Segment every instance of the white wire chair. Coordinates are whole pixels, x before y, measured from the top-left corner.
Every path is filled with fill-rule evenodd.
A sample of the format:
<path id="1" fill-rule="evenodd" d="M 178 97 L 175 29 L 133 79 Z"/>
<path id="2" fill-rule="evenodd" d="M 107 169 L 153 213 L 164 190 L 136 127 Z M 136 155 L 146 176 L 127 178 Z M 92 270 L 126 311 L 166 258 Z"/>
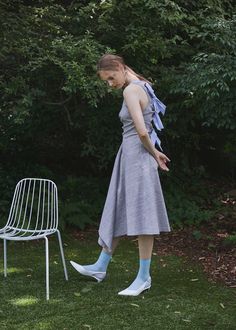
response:
<path id="1" fill-rule="evenodd" d="M 49 300 L 49 251 L 48 236 L 57 233 L 60 249 L 62 262 L 64 270 L 65 279 L 68 280 L 68 277 L 63 248 L 60 231 L 58 229 L 58 194 L 56 185 L 52 180 L 33 178 L 26 178 L 19 181 L 16 186 L 9 214 L 8 220 L 5 226 L 0 229 L 0 238 L 4 240 L 4 276 L 7 277 L 7 240 L 16 241 L 24 241 L 41 239 L 45 239 L 46 267 L 46 299 Z"/>

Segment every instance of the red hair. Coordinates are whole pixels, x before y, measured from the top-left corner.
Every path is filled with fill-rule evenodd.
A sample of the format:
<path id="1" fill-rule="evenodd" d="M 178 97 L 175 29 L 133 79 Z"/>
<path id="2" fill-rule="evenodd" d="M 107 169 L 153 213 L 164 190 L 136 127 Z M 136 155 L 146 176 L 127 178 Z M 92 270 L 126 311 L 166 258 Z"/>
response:
<path id="1" fill-rule="evenodd" d="M 98 72 L 103 70 L 106 71 L 118 71 L 121 64 L 124 68 L 124 69 L 137 76 L 138 79 L 145 81 L 149 83 L 150 83 L 146 78 L 132 70 L 130 67 L 125 64 L 124 60 L 121 56 L 110 54 L 104 54 L 99 60 L 97 64 L 97 70 Z"/>

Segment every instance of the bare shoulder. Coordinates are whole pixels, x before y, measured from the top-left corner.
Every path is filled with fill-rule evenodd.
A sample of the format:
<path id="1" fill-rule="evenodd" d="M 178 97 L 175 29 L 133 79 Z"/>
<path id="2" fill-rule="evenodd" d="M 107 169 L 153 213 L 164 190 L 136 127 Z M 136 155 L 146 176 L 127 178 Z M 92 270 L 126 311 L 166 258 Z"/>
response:
<path id="1" fill-rule="evenodd" d="M 134 93 L 138 93 L 139 94 L 141 90 L 142 92 L 142 87 L 136 84 L 131 83 L 123 90 L 123 94 L 124 98 L 126 96 L 128 96 Z"/>

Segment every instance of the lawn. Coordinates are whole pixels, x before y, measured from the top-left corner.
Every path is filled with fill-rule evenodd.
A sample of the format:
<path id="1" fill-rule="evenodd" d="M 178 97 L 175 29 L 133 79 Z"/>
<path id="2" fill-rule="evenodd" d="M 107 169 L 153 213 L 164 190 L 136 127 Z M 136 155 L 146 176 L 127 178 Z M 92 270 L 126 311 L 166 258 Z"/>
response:
<path id="1" fill-rule="evenodd" d="M 85 239 L 76 239 L 69 233 L 63 233 L 63 240 L 68 269 L 69 281 L 65 281 L 59 253 L 59 248 L 55 238 L 50 239 L 50 299 L 47 303 L 45 296 L 45 262 L 44 241 L 30 242 L 10 242 L 8 246 L 8 278 L 3 278 L 3 257 L 0 264 L 1 284 L 0 329 L 14 330 L 41 329 L 131 329 L 175 329 L 225 329 L 236 329 L 236 293 L 234 288 L 227 288 L 222 285 L 207 281 L 199 266 L 191 264 L 183 258 L 172 255 L 163 257 L 158 256 L 158 251 L 154 251 L 151 269 L 152 281 L 152 286 L 151 290 L 137 297 L 126 297 L 118 296 L 117 292 L 126 287 L 134 278 L 138 267 L 137 242 L 131 238 L 122 240 L 109 266 L 107 279 L 100 283 L 78 274 L 69 264 L 69 260 L 85 263 L 94 262 L 99 252 L 96 236 L 92 233 L 86 234 Z M 3 254 L 3 246 L 1 240 L 0 245 L 1 257 Z"/>

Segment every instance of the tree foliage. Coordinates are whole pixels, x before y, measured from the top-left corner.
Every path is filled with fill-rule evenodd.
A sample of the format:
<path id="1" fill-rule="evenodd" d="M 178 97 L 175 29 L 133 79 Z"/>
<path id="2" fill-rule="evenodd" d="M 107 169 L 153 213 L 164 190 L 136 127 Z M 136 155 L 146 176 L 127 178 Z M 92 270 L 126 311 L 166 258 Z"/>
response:
<path id="1" fill-rule="evenodd" d="M 100 55 L 107 51 L 113 52 L 123 55 L 127 63 L 138 72 L 151 79 L 159 96 L 167 105 L 167 113 L 164 122 L 166 128 L 163 142 L 177 169 L 189 171 L 206 167 L 210 160 L 210 156 L 223 161 L 218 170 L 225 170 L 225 160 L 229 161 L 232 174 L 236 165 L 235 152 L 235 82 L 236 78 L 235 57 L 236 52 L 234 2 L 214 0 L 198 1 L 143 0 L 119 1 L 114 0 L 88 1 L 32 1 L 11 1 L 1 2 L 0 21 L 2 28 L 0 34 L 1 41 L 0 58 L 0 155 L 5 161 L 16 164 L 25 161 L 42 164 L 62 173 L 67 172 L 85 175 L 89 173 L 104 175 L 104 169 L 110 169 L 119 144 L 121 140 L 121 127 L 117 115 L 121 102 L 121 93 L 110 92 L 98 78 L 96 72 L 96 62 Z"/>

